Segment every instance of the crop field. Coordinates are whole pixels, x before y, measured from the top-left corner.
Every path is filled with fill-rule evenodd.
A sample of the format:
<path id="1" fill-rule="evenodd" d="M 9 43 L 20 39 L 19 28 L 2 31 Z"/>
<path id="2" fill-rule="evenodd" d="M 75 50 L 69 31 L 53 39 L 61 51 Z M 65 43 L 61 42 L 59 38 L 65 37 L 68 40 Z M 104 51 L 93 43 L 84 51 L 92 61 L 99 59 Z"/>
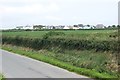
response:
<path id="1" fill-rule="evenodd" d="M 118 30 L 65 30 L 67 31 L 63 30 L 58 30 L 53 32 L 61 32 L 65 34 L 63 35 L 52 35 L 51 38 L 53 37 L 54 38 L 58 38 L 73 39 L 82 39 L 97 40 L 117 40 L 118 37 L 117 36 Z M 18 36 L 32 38 L 41 38 L 47 33 L 51 31 L 22 31 L 20 32 L 3 32 L 2 35 L 4 36 L 8 36 L 13 37 Z"/>
<path id="2" fill-rule="evenodd" d="M 80 68 L 84 68 L 97 71 L 99 73 L 103 73 L 115 76 L 120 77 L 120 74 L 118 68 L 119 67 L 118 63 L 118 31 L 117 29 L 115 30 L 63 30 L 37 31 L 30 31 L 8 32 L 2 32 L 2 35 L 3 47 L 13 50 L 16 50 L 17 52 L 17 48 L 19 48 L 24 51 L 30 52 L 30 53 L 34 52 L 39 54 L 36 55 L 42 55 L 52 58 L 50 59 L 55 59 L 60 61 L 65 62 L 73 66 Z M 19 47 L 17 47 L 18 45 Z"/>

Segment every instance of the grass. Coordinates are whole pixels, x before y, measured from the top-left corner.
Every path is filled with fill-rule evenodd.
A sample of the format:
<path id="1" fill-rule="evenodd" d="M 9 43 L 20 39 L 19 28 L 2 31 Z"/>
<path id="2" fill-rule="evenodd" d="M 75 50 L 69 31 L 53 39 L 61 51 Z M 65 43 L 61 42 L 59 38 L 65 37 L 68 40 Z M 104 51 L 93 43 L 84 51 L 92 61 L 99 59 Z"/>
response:
<path id="1" fill-rule="evenodd" d="M 87 69 L 87 68 L 82 68 L 72 64 L 70 62 L 74 62 L 74 58 L 76 62 L 76 59 L 81 59 L 81 62 L 80 63 L 82 62 L 88 61 L 88 59 L 87 58 L 88 58 L 88 56 L 91 56 L 86 53 L 86 54 L 82 54 L 82 53 L 85 53 L 85 52 L 81 52 L 80 54 L 81 54 L 81 57 L 83 57 L 83 58 L 77 58 L 78 56 L 77 55 L 79 54 L 77 53 L 77 55 L 74 54 L 75 56 L 71 56 L 71 57 L 66 57 L 67 56 L 73 55 L 73 52 L 69 53 L 70 55 L 68 55 L 67 51 L 65 52 L 66 54 L 63 56 L 63 54 L 62 55 L 59 54 L 59 55 L 58 54 L 57 55 L 55 55 L 56 53 L 50 51 L 45 51 L 44 49 L 43 51 L 36 51 L 31 49 L 27 49 L 27 48 L 19 47 L 17 46 L 17 47 L 14 46 L 14 47 L 13 46 L 11 47 L 11 45 L 3 45 L 2 48 L 9 51 L 14 52 L 14 53 L 20 54 L 20 55 L 24 55 L 34 59 L 36 59 L 40 61 L 43 61 L 51 64 L 57 66 L 61 67 L 60 67 L 68 70 L 73 72 L 75 72 L 79 74 L 84 75 L 91 77 L 91 78 L 101 79 L 101 80 L 104 80 L 105 79 L 106 80 L 106 79 L 109 79 L 109 80 L 113 78 L 117 78 L 117 76 L 113 74 L 109 74 L 105 72 L 99 72 L 99 71 L 97 71 L 97 69 Z M 65 59 L 69 58 L 69 59 L 73 59 L 69 61 L 69 60 L 68 61 L 64 61 Z M 99 59 L 101 59 L 101 58 L 98 58 L 98 61 L 100 65 L 101 62 L 99 62 L 99 61 L 101 61 L 101 60 L 99 60 Z M 103 56 L 101 55 L 103 57 L 102 59 L 104 60 L 105 58 L 103 57 L 104 55 Z M 96 61 L 93 58 L 94 62 Z M 94 55 L 95 57 L 94 58 L 97 57 Z M 58 56 L 57 58 L 56 56 Z M 75 57 L 76 55 L 77 57 Z M 78 64 L 78 62 L 76 64 Z M 91 64 L 93 64 L 92 62 Z M 64 60 L 61 59 L 64 59 Z M 61 57 L 63 57 L 61 58 Z M 72 58 L 72 57 L 74 57 Z M 87 57 L 85 58 L 85 57 Z M 84 60 L 82 61 L 82 60 Z M 87 51 L 86 52 L 87 52 Z M 98 53 L 99 54 L 99 53 Z M 97 54 L 96 54 L 97 55 Z M 88 56 L 87 56 L 88 55 Z M 64 56 L 65 56 L 65 57 Z M 75 58 L 76 58 L 76 59 Z M 97 58 L 96 58 L 97 59 Z M 99 66 L 98 66 L 99 67 Z"/>
<path id="2" fill-rule="evenodd" d="M 8 45 L 2 45 L 3 47 L 3 49 L 17 53 L 23 55 L 36 59 L 42 61 L 55 65 L 68 70 L 71 71 L 94 78 L 103 78 L 101 79 L 119 77 L 120 75 L 118 72 L 118 67 L 117 52 L 115 52 L 111 50 L 105 51 L 107 50 L 103 51 L 102 50 L 96 51 L 96 49 L 93 50 L 93 48 L 88 50 L 86 48 L 84 49 L 76 49 L 77 48 L 75 44 L 75 46 L 72 45 L 74 44 L 68 45 L 66 46 L 70 47 L 71 46 L 72 48 L 68 49 L 67 50 L 67 47 L 64 48 L 59 46 L 64 43 L 57 44 L 59 43 L 54 44 L 56 43 L 49 44 L 52 45 L 53 45 L 51 48 L 48 43 L 44 42 L 46 43 L 46 46 L 43 47 L 40 43 L 37 45 L 36 44 L 38 43 L 30 43 L 39 48 L 38 50 L 38 51 L 28 48 L 29 46 L 26 47 L 26 43 L 30 41 L 24 41 L 22 42 L 26 42 L 24 48 L 21 44 L 22 47 Z M 58 41 L 58 39 L 61 39 L 60 43 L 61 42 L 68 41 L 70 40 L 74 42 L 81 40 L 83 42 L 85 41 L 83 40 L 94 41 L 92 42 L 97 41 L 97 43 L 92 43 L 95 44 L 100 43 L 97 48 L 99 48 L 101 49 L 107 46 L 107 48 L 110 46 L 112 46 L 112 48 L 109 48 L 115 50 L 114 45 L 111 45 L 113 42 L 110 41 L 112 41 L 116 42 L 118 39 L 117 30 L 66 30 L 68 31 L 62 30 L 54 30 L 54 31 L 53 33 L 49 31 L 30 31 L 12 32 L 3 32 L 2 34 L 4 38 L 4 36 L 11 37 L 23 37 L 28 38 L 28 40 L 32 38 L 32 39 L 37 38 L 47 39 L 51 41 L 52 40 Z M 105 42 L 103 41 L 107 41 L 111 43 L 105 45 Z M 83 47 L 86 46 L 86 42 L 85 42 L 83 46 Z M 100 42 L 104 42 L 102 46 Z M 55 32 L 60 32 L 59 34 Z M 16 41 L 12 41 L 10 42 L 14 42 Z M 70 43 L 72 42 L 68 42 L 66 43 Z M 88 42 L 87 44 L 90 45 Z M 116 44 L 115 48 L 117 46 Z M 41 48 L 38 47 L 42 47 L 43 48 Z M 75 47 L 75 49 L 74 49 L 73 47 Z M 16 45 L 18 44 L 17 42 Z M 38 42 L 40 41 L 36 41 Z M 49 48 L 47 47 L 49 46 Z M 32 46 L 31 48 L 33 48 Z M 89 48 L 91 48 L 90 46 Z M 51 34 L 53 35 L 50 35 Z M 9 40 L 8 41 L 9 43 Z M 65 41 L 62 41 L 63 40 Z M 100 47 L 101 46 L 103 47 Z"/>
<path id="3" fill-rule="evenodd" d="M 3 75 L 1 73 L 0 76 L 0 80 L 5 80 Z"/>
<path id="4" fill-rule="evenodd" d="M 0 73 L 0 80 L 2 80 L 2 75 Z"/>
<path id="5" fill-rule="evenodd" d="M 109 36 L 112 35 L 116 34 L 118 30 L 66 30 L 68 31 L 62 30 L 57 30 L 54 32 L 62 32 L 66 34 L 62 36 L 60 35 L 61 36 L 56 35 L 58 36 L 51 36 L 51 38 L 57 38 L 60 37 L 58 38 L 73 39 L 82 39 L 97 40 L 117 40 L 117 38 L 111 37 Z M 31 38 L 42 38 L 45 34 L 49 32 L 50 31 L 23 31 L 19 32 L 2 32 L 2 35 L 5 36 L 13 36 L 11 37 L 19 36 Z"/>

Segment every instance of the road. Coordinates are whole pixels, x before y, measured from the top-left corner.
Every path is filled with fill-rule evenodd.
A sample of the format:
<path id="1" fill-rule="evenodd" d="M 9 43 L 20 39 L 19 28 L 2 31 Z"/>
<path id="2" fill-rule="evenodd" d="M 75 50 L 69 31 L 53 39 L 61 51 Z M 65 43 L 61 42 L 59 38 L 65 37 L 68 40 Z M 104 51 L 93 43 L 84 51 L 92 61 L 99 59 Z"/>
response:
<path id="1" fill-rule="evenodd" d="M 58 67 L 52 65 L 39 61 L 23 56 L 9 52 L 4 50 L 0 50 L 1 54 L 0 52 L 0 56 L 3 56 L 1 57 L 0 58 L 0 64 L 2 64 L 2 66 L 0 66 L 0 71 L 2 71 L 5 77 L 8 78 L 88 78 L 86 77 L 81 75 L 75 74 L 77 73 L 70 72 L 64 69 L 62 69 Z"/>

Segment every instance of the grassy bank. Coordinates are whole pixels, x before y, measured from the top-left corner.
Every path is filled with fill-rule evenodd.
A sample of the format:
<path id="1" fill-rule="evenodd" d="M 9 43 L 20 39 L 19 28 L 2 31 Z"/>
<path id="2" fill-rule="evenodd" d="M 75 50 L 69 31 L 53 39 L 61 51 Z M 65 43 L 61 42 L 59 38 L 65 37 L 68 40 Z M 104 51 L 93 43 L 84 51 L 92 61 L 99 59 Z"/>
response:
<path id="1" fill-rule="evenodd" d="M 79 74 L 85 75 L 90 77 L 103 80 L 106 79 L 108 80 L 119 77 L 114 73 L 110 74 L 109 72 L 106 72 L 103 70 L 102 69 L 105 68 L 104 64 L 103 63 L 109 58 L 103 57 L 106 55 L 102 54 L 104 55 L 96 55 L 101 53 L 97 53 L 95 56 L 93 52 L 93 55 L 90 55 L 88 54 L 94 51 L 88 52 L 90 51 L 83 51 L 83 52 L 81 51 L 80 53 L 76 51 L 76 52 L 74 51 L 70 53 L 67 51 L 66 51 L 63 53 L 58 53 L 57 55 L 56 51 L 57 49 L 53 51 L 43 50 L 36 51 L 32 49 L 28 48 L 8 45 L 3 45 L 2 48 L 9 51 L 14 52 L 18 54 L 27 56 L 35 59 L 49 63 L 53 65 L 58 66 L 62 68 L 66 69 L 70 71 L 75 72 Z M 93 63 L 94 65 L 95 63 L 96 65 L 99 64 L 96 68 L 95 70 L 95 65 L 92 68 Z M 80 54 L 82 56 L 77 56 Z M 102 57 L 102 61 L 100 60 Z M 109 59 L 108 63 L 110 61 Z M 97 64 L 96 64 L 95 62 L 97 62 Z M 102 56 L 100 57 L 97 56 Z M 79 64 L 82 63 L 81 65 Z M 88 60 L 89 58 L 89 62 Z M 100 64 L 101 66 L 99 66 Z M 101 69 L 99 68 L 103 68 Z M 77 61 L 79 62 L 76 62 Z M 102 62 L 102 65 L 101 64 Z"/>

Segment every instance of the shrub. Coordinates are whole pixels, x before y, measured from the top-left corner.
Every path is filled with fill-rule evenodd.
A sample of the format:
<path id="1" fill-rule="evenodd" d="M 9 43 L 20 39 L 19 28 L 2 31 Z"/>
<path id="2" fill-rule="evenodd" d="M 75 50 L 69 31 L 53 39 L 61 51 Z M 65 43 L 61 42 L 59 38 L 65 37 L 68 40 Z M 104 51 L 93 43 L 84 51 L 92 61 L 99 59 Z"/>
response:
<path id="1" fill-rule="evenodd" d="M 5 37 L 5 35 L 2 39 L 2 43 L 5 44 L 5 43 L 7 44 L 11 44 L 19 46 L 30 47 L 38 50 L 43 48 L 47 49 L 51 49 L 51 47 L 58 47 L 62 49 L 68 49 L 72 50 L 70 49 L 83 50 L 89 50 L 93 49 L 97 51 L 118 51 L 118 43 L 120 43 L 120 42 L 116 41 L 100 41 L 84 40 L 72 40 L 57 38 L 45 38 L 41 39 L 37 38 L 31 39 L 33 38 L 25 38 L 17 36 L 18 37 Z"/>
<path id="2" fill-rule="evenodd" d="M 66 34 L 62 32 L 60 32 L 51 31 L 47 33 L 42 37 L 45 39 L 51 36 L 62 36 Z"/>

